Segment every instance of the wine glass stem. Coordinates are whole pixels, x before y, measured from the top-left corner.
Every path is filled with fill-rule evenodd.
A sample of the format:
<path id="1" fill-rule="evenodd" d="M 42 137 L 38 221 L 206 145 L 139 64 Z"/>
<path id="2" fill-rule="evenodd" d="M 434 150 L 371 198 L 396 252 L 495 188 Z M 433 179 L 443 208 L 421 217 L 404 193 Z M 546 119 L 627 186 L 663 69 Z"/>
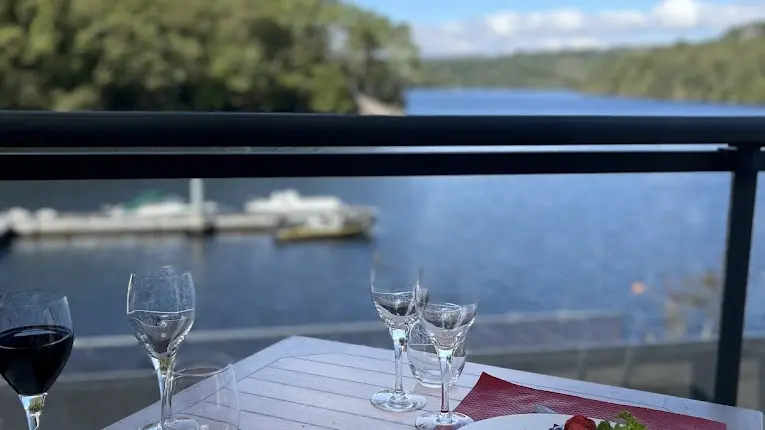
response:
<path id="1" fill-rule="evenodd" d="M 41 416 L 44 404 L 47 393 L 42 393 L 44 394 L 25 396 L 18 396 L 25 410 L 29 430 L 35 430 L 39 429 Z"/>
<path id="2" fill-rule="evenodd" d="M 453 354 L 454 350 L 452 349 L 443 349 L 437 348 L 441 372 L 442 384 L 442 392 L 441 407 L 439 415 L 439 420 L 448 417 L 450 413 L 449 392 L 448 392 L 450 383 Z"/>
<path id="3" fill-rule="evenodd" d="M 407 341 L 407 334 L 406 330 L 398 329 L 391 329 L 390 332 L 394 345 L 395 377 L 394 393 L 393 394 L 394 398 L 399 399 L 405 397 L 405 392 L 403 388 L 403 353 L 406 349 Z"/>
<path id="4" fill-rule="evenodd" d="M 161 387 L 161 424 L 172 420 L 173 416 L 172 411 L 172 376 L 171 376 L 175 366 L 175 356 L 174 354 L 164 358 L 158 359 L 159 364 L 158 373 Z"/>

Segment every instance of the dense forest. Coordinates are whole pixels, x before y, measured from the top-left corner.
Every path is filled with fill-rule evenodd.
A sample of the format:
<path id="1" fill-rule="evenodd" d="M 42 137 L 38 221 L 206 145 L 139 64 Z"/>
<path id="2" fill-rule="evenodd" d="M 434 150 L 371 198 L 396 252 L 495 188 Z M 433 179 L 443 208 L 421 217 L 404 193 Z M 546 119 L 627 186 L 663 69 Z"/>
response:
<path id="1" fill-rule="evenodd" d="M 437 86 L 532 87 L 566 88 L 603 93 L 641 97 L 749 103 L 765 103 L 765 22 L 733 29 L 718 39 L 709 42 L 696 44 L 678 43 L 673 46 L 649 49 L 623 49 L 597 52 L 522 54 L 501 58 L 471 58 L 430 60 L 423 63 L 424 85 Z"/>
<path id="2" fill-rule="evenodd" d="M 594 51 L 588 52 L 541 53 L 525 53 L 503 57 L 473 57 L 430 59 L 423 61 L 423 86 L 444 87 L 526 87 L 534 88 L 557 87 L 574 87 L 579 85 L 587 75 L 592 65 L 603 53 Z"/>
<path id="3" fill-rule="evenodd" d="M 354 112 L 356 108 L 353 94 L 357 89 L 386 102 L 401 103 L 405 88 L 419 76 L 419 53 L 411 40 L 409 28 L 374 13 L 333 0 L 5 0 L 0 3 L 0 107 L 16 109 L 93 110 L 226 110 L 312 112 Z"/>
<path id="4" fill-rule="evenodd" d="M 644 52 L 624 52 L 611 58 L 603 58 L 595 61 L 579 88 L 590 91 L 622 95 L 691 100 L 719 101 L 745 103 L 765 103 L 765 23 L 732 30 L 718 40 L 701 44 L 680 43 L 671 47 L 655 49 Z"/>

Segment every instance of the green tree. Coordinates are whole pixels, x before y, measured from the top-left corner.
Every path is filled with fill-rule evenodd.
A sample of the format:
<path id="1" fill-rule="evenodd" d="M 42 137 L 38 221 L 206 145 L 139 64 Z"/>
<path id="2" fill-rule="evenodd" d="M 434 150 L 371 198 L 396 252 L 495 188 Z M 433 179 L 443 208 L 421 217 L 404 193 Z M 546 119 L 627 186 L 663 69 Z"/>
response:
<path id="1" fill-rule="evenodd" d="M 226 110 L 316 112 L 352 112 L 356 110 L 351 82 L 364 81 L 363 91 L 385 102 L 400 102 L 402 90 L 416 74 L 417 51 L 410 39 L 408 29 L 381 16 L 340 2 L 328 0 L 6 0 L 0 3 L 0 103 L 4 108 L 72 110 L 76 109 L 143 110 Z M 339 56 L 334 35 L 339 31 L 346 32 L 358 38 L 360 34 L 374 42 L 371 51 L 360 44 L 345 43 Z M 354 68 L 347 59 L 365 57 L 371 58 L 369 68 Z M 390 54 L 403 52 L 408 56 Z"/>

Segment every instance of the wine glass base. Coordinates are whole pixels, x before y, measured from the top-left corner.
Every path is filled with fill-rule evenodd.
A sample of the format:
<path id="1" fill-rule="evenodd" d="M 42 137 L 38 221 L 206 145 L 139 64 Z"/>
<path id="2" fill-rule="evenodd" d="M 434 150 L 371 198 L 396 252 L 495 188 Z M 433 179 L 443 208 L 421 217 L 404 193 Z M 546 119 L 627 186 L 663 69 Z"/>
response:
<path id="1" fill-rule="evenodd" d="M 377 392 L 372 395 L 370 399 L 372 405 L 382 410 L 390 412 L 409 412 L 421 409 L 426 405 L 426 398 L 420 395 L 408 393 L 401 397 L 394 396 L 394 391 L 390 389 L 386 389 Z"/>
<path id="2" fill-rule="evenodd" d="M 159 423 L 155 423 L 149 424 L 141 428 L 140 430 L 199 430 L 202 428 L 198 422 L 194 418 L 185 417 L 179 416 L 181 417 L 175 417 L 172 421 L 166 422 L 161 425 Z"/>
<path id="3" fill-rule="evenodd" d="M 453 412 L 447 415 L 443 415 L 437 412 L 426 412 L 417 417 L 415 423 L 415 427 L 420 430 L 446 430 L 459 429 L 475 422 L 474 420 L 464 414 Z"/>

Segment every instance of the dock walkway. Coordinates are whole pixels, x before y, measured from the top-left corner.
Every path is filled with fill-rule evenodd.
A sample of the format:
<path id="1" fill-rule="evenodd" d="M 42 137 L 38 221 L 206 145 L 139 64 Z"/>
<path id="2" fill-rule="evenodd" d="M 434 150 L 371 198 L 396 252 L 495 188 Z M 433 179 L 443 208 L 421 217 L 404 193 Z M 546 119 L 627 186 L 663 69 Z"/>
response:
<path id="1" fill-rule="evenodd" d="M 258 198 L 245 202 L 241 211 L 222 210 L 216 202 L 205 200 L 203 180 L 196 178 L 189 181 L 189 203 L 177 197 L 163 196 L 137 197 L 134 201 L 123 205 L 107 206 L 101 211 L 85 213 L 61 213 L 54 209 L 46 208 L 33 211 L 22 208 L 12 208 L 0 213 L 0 240 L 9 240 L 15 236 L 30 237 L 94 235 L 181 233 L 190 234 L 199 234 L 230 231 L 237 232 L 270 232 L 283 226 L 298 225 L 317 219 L 337 219 L 345 221 L 370 220 L 373 225 L 378 209 L 368 206 L 347 204 L 333 196 L 301 196 L 297 190 L 290 189 L 273 191 L 269 198 Z"/>
<path id="2" fill-rule="evenodd" d="M 290 215 L 239 213 L 222 213 L 197 216 L 192 214 L 145 217 L 113 217 L 88 214 L 70 214 L 51 219 L 34 218 L 14 220 L 0 220 L 0 234 L 27 237 L 98 235 L 169 234 L 201 234 L 219 232 L 238 232 L 261 233 L 271 232 L 288 222 L 287 218 L 295 218 L 294 214 Z M 346 216 L 353 214 L 352 210 L 341 210 L 339 215 Z M 326 215 L 328 211 L 315 211 L 316 214 Z M 302 216 L 310 216 L 311 212 L 304 212 Z"/>

